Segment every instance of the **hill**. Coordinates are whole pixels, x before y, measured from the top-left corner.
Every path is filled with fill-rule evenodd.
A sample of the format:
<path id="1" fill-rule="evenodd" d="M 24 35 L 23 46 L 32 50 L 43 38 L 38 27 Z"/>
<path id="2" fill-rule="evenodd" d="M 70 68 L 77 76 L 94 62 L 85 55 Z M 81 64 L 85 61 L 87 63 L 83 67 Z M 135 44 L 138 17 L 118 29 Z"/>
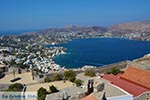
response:
<path id="1" fill-rule="evenodd" d="M 114 25 L 113 26 L 109 28 L 108 32 L 115 33 L 129 33 L 133 32 L 144 33 L 150 32 L 150 20 L 146 20 L 148 21 L 144 21 L 134 22 L 126 23 L 122 24 Z"/>

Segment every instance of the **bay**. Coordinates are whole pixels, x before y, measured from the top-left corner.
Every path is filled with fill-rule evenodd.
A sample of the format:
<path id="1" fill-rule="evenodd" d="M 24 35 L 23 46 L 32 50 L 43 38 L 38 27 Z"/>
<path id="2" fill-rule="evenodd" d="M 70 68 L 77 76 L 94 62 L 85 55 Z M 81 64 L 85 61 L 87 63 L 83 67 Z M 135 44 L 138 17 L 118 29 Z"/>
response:
<path id="1" fill-rule="evenodd" d="M 54 59 L 54 61 L 58 64 L 67 68 L 77 68 L 81 67 L 85 65 L 100 66 L 101 66 L 117 62 L 125 60 L 132 60 L 143 56 L 146 54 L 150 53 L 150 42 L 144 41 L 130 40 L 126 39 L 112 38 L 94 38 L 90 39 L 76 39 L 63 44 L 55 45 L 58 46 L 62 46 L 66 48 L 67 48 L 67 54 L 56 56 Z"/>

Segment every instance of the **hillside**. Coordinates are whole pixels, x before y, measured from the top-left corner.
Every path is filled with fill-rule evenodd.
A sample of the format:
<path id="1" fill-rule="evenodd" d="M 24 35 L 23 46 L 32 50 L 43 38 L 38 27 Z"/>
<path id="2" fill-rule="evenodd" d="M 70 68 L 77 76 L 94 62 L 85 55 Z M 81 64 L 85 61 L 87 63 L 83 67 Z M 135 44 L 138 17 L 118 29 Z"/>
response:
<path id="1" fill-rule="evenodd" d="M 114 33 L 118 32 L 116 33 L 128 33 L 135 32 L 142 33 L 146 32 L 144 33 L 150 32 L 150 20 L 146 20 L 148 21 L 133 22 L 123 24 L 113 25 L 113 26 L 109 28 L 108 32 Z"/>
<path id="2" fill-rule="evenodd" d="M 36 33 L 44 34 L 43 33 L 45 34 L 50 33 L 60 33 L 61 31 L 61 33 L 65 32 L 65 33 L 69 32 L 84 33 L 89 33 L 89 32 L 93 33 L 102 32 L 102 33 L 107 31 L 107 28 L 98 26 L 87 27 L 73 26 L 66 26 L 68 27 L 60 28 L 51 28 L 44 30 L 42 30 Z"/>
<path id="3" fill-rule="evenodd" d="M 62 28 L 51 28 L 43 30 L 36 32 L 30 32 L 26 33 L 28 36 L 37 37 L 37 38 L 33 40 L 37 40 L 41 41 L 42 44 L 44 42 L 49 43 L 53 42 L 58 43 L 65 42 L 72 39 L 79 38 L 96 38 L 103 37 L 110 38 L 114 37 L 121 38 L 126 38 L 136 40 L 143 40 L 150 41 L 150 21 L 146 20 L 148 21 L 144 21 L 134 22 L 126 23 L 114 25 L 110 27 L 94 26 L 83 27 L 79 26 L 69 26 Z"/>

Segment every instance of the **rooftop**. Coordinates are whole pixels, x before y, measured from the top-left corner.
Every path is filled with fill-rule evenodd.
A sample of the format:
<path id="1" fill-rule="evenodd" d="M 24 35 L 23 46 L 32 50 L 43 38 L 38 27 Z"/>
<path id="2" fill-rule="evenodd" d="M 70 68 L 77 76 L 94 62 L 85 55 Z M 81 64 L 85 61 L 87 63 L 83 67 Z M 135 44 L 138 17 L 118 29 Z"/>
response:
<path id="1" fill-rule="evenodd" d="M 150 71 L 141 69 L 134 67 L 127 67 L 127 68 L 124 74 L 120 76 L 122 77 L 121 78 L 128 80 L 134 83 L 144 87 L 150 89 Z"/>
<path id="2" fill-rule="evenodd" d="M 45 100 L 61 100 L 63 96 L 64 98 L 67 93 L 68 98 L 69 96 L 69 100 L 70 100 L 70 98 L 77 98 L 75 100 L 79 98 L 79 94 L 81 94 L 81 97 L 83 93 L 83 96 L 86 91 L 84 88 L 76 87 L 77 86 L 72 86 L 67 88 L 66 88 L 59 91 L 59 92 L 47 95 Z"/>
<path id="3" fill-rule="evenodd" d="M 102 79 L 99 80 L 103 80 L 105 84 L 105 87 L 103 91 L 99 92 L 95 91 L 91 94 L 79 100 L 100 100 L 101 97 L 102 99 L 105 92 L 105 97 L 107 98 L 119 96 L 123 96 L 128 95 L 127 93 L 120 89 L 109 83 L 109 82 Z"/>
<path id="4" fill-rule="evenodd" d="M 104 89 L 106 92 L 106 96 L 109 97 L 118 96 L 122 95 L 126 95 L 127 94 L 123 92 L 125 91 L 122 91 L 119 89 L 115 87 L 111 84 L 110 83 L 110 82 L 102 78 L 98 77 L 93 77 L 85 76 L 84 73 L 81 73 L 77 75 L 77 78 L 81 79 L 82 81 L 83 79 L 85 84 L 83 85 L 87 86 L 87 80 L 94 79 L 94 88 L 96 91 L 96 86 L 101 83 L 104 83 L 105 84 L 105 88 Z"/>
<path id="5" fill-rule="evenodd" d="M 129 95 L 127 93 L 123 91 L 119 88 L 115 87 L 114 85 L 110 84 L 110 82 L 102 78 L 96 78 L 98 77 L 93 78 L 94 80 L 94 92 L 91 94 L 79 100 L 98 100 L 103 97 L 105 91 L 105 94 L 106 98 L 118 96 L 120 96 Z M 102 83 L 103 82 L 104 83 L 104 87 L 105 87 L 103 91 L 97 92 L 96 88 L 95 84 L 96 86 L 96 83 Z"/>
<path id="6" fill-rule="evenodd" d="M 123 79 L 118 76 L 116 76 L 112 74 L 107 74 L 109 75 L 104 75 L 103 78 L 108 80 L 112 83 L 110 84 L 113 84 L 117 86 L 131 94 L 135 97 L 138 96 L 144 92 L 149 91 L 148 89 L 140 86 L 129 81 Z"/>

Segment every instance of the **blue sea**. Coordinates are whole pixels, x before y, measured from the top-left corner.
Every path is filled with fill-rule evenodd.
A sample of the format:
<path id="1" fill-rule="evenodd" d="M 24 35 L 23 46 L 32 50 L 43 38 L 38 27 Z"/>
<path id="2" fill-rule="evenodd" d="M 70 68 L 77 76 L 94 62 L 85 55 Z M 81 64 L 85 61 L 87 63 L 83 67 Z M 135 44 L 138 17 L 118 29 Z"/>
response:
<path id="1" fill-rule="evenodd" d="M 0 31 L 0 36 L 5 35 L 5 36 L 8 35 L 19 35 L 25 31 Z"/>
<path id="2" fill-rule="evenodd" d="M 67 54 L 56 56 L 54 59 L 54 61 L 62 66 L 64 66 L 67 68 L 78 68 L 83 66 L 86 65 L 100 66 L 109 64 L 125 60 L 132 60 L 143 56 L 146 54 L 150 53 L 150 42 L 133 40 L 124 39 L 114 38 L 96 38 L 92 39 L 76 39 L 72 41 L 62 44 L 56 45 L 58 46 L 62 46 L 66 48 L 67 48 Z"/>
<path id="3" fill-rule="evenodd" d="M 11 31 L 7 30 L 9 31 L 0 31 L 0 36 L 5 35 L 3 36 L 12 35 L 19 35 L 23 33 L 28 32 L 39 31 L 37 30 L 15 30 Z"/>

